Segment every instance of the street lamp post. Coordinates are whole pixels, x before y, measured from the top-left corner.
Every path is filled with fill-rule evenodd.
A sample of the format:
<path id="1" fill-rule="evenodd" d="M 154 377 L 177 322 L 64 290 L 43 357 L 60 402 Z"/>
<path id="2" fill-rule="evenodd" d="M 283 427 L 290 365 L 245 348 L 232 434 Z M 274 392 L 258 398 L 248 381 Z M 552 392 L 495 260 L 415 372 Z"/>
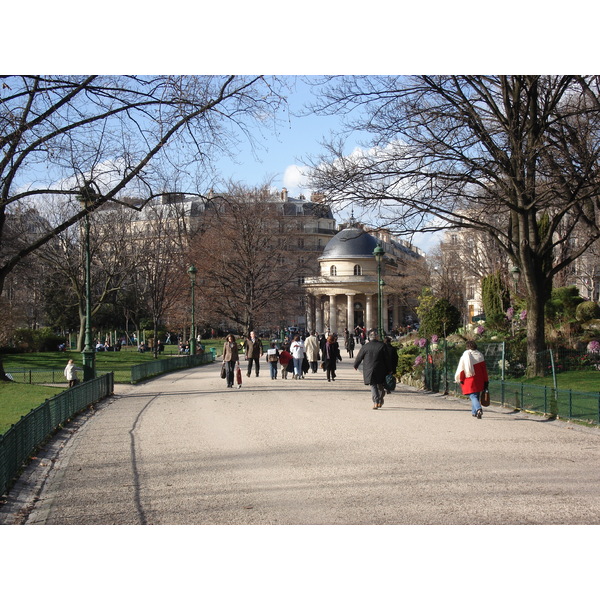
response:
<path id="1" fill-rule="evenodd" d="M 83 381 L 86 382 L 95 378 L 95 351 L 92 346 L 91 309 L 91 262 L 90 239 L 90 231 L 89 212 L 86 212 L 84 224 L 85 234 L 85 276 L 86 280 L 85 287 L 86 302 L 85 333 L 85 345 L 82 352 L 83 374 Z M 83 208 L 88 208 L 88 199 L 82 196 L 81 201 Z"/>
<path id="2" fill-rule="evenodd" d="M 515 265 L 510 270 L 514 283 L 514 291 L 516 297 L 517 292 L 517 288 L 520 276 L 520 271 L 519 267 Z"/>
<path id="3" fill-rule="evenodd" d="M 196 343 L 195 320 L 195 283 L 197 270 L 194 265 L 191 265 L 188 270 L 189 275 L 191 284 L 191 324 L 190 347 L 190 355 L 195 355 L 196 351 Z"/>
<path id="4" fill-rule="evenodd" d="M 385 253 L 383 249 L 379 243 L 373 252 L 373 253 L 377 262 L 378 294 L 378 334 L 380 339 L 383 339 L 382 309 L 382 299 L 383 301 L 382 287 L 383 285 L 381 277 L 381 270 L 383 259 Z"/>

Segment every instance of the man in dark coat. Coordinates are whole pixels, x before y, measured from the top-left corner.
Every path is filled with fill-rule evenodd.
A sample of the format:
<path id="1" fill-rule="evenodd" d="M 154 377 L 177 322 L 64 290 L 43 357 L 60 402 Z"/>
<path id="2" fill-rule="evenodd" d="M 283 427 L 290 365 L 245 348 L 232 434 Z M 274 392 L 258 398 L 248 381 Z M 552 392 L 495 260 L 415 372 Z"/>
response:
<path id="1" fill-rule="evenodd" d="M 386 375 L 392 371 L 391 357 L 384 343 L 380 341 L 377 332 L 374 330 L 369 333 L 369 342 L 362 346 L 354 362 L 355 371 L 363 361 L 363 377 L 365 385 L 370 385 L 372 394 L 373 404 L 373 409 L 378 409 L 383 405 L 385 392 L 384 386 Z"/>
<path id="2" fill-rule="evenodd" d="M 262 342 L 256 335 L 254 331 L 250 331 L 250 337 L 245 340 L 244 346 L 247 360 L 248 360 L 248 365 L 247 376 L 250 377 L 252 369 L 252 364 L 254 361 L 256 377 L 259 377 L 260 363 L 260 359 L 263 354 L 263 349 Z"/>

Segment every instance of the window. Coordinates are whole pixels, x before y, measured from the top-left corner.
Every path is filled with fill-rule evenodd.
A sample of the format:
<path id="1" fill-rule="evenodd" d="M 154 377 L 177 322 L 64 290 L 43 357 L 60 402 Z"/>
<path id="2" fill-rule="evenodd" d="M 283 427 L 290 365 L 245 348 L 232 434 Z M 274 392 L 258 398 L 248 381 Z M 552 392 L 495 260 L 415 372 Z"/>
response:
<path id="1" fill-rule="evenodd" d="M 334 265 L 330 267 L 330 275 L 332 276 L 336 276 L 337 274 L 337 269 L 335 265 Z"/>
<path id="2" fill-rule="evenodd" d="M 357 276 L 361 276 L 362 274 L 362 267 L 359 265 L 355 265 L 354 268 L 354 275 Z"/>

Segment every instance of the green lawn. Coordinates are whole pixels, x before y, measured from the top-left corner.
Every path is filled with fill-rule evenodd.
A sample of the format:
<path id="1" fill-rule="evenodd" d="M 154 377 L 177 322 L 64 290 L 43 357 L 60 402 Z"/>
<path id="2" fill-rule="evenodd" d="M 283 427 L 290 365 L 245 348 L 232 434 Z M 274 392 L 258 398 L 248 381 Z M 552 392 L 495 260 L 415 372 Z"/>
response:
<path id="1" fill-rule="evenodd" d="M 575 391 L 600 393 L 600 371 L 569 371 L 557 374 L 557 385 L 558 389 L 568 390 L 569 389 Z M 552 376 L 547 376 L 542 378 L 528 379 L 523 378 L 518 380 L 526 384 L 537 385 L 541 386 L 554 387 Z"/>
<path id="2" fill-rule="evenodd" d="M 49 398 L 66 389 L 66 380 L 63 387 L 54 387 L 39 385 L 29 385 L 25 383 L 0 383 L 0 435 L 4 433 L 8 428 L 31 410 Z M 4 371 L 29 369 L 46 370 L 63 370 L 69 359 L 73 359 L 78 367 L 82 367 L 82 356 L 80 352 L 72 351 L 65 352 L 54 352 L 2 355 Z M 153 361 L 154 357 L 151 352 L 139 353 L 136 348 L 124 348 L 119 352 L 96 352 L 96 372 L 114 372 L 115 383 L 131 383 L 131 367 L 146 361 Z M 202 341 L 206 351 L 216 347 L 217 355 L 222 354 L 223 339 Z M 178 354 L 178 347 L 174 345 L 167 345 L 160 357 L 164 359 Z"/>
<path id="3" fill-rule="evenodd" d="M 0 435 L 4 433 L 23 416 L 27 414 L 34 408 L 41 404 L 47 399 L 52 397 L 62 390 L 60 388 L 43 386 L 13 383 L 0 384 Z"/>
<path id="4" fill-rule="evenodd" d="M 82 368 L 82 356 L 80 352 L 73 351 L 65 352 L 50 352 L 7 355 L 3 355 L 3 363 L 5 371 L 29 369 L 46 370 L 63 370 L 69 359 L 73 359 L 78 367 Z M 136 348 L 125 348 L 118 352 L 96 352 L 96 371 L 100 373 L 105 372 L 114 372 L 115 378 L 115 383 L 130 383 L 131 373 L 131 367 L 140 363 L 155 360 L 152 352 L 139 353 Z M 159 358 L 167 358 L 178 354 L 178 346 L 170 345 L 165 347 L 165 351 L 161 354 Z"/>

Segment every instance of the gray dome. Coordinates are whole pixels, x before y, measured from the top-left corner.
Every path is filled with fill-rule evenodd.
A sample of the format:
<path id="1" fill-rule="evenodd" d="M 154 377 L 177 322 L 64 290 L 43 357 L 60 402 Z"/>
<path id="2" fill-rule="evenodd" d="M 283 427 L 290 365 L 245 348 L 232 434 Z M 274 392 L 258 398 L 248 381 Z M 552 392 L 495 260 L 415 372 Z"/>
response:
<path id="1" fill-rule="evenodd" d="M 378 244 L 377 239 L 361 229 L 355 228 L 347 228 L 337 233 L 327 244 L 324 249 L 321 259 L 331 259 L 357 257 L 373 257 L 373 251 Z"/>

